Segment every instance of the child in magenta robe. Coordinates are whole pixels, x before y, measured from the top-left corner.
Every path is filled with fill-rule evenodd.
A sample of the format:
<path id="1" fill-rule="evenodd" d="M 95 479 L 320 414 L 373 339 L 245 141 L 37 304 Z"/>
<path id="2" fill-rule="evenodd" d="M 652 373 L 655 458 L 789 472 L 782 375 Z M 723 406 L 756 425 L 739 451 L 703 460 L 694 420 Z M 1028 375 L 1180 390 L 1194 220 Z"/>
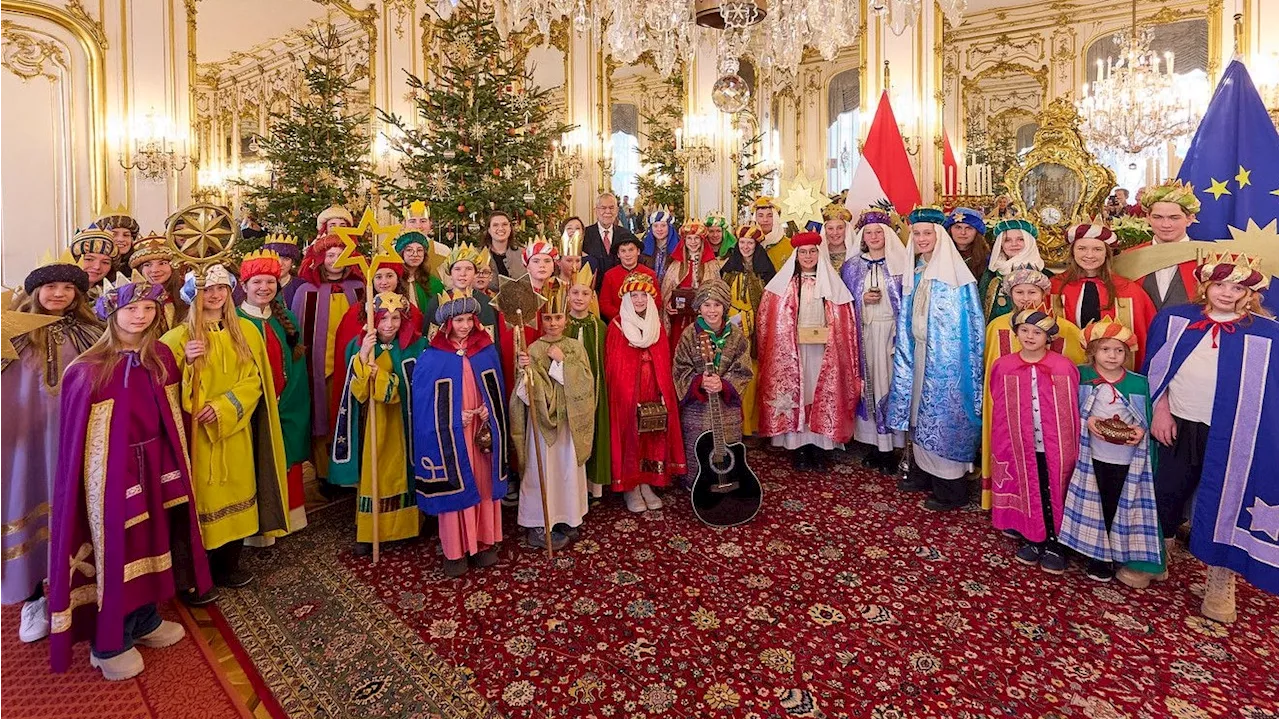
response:
<path id="1" fill-rule="evenodd" d="M 1058 331 L 1056 318 L 1037 309 L 1019 311 L 1011 319 L 1022 350 L 998 359 L 991 368 L 990 390 L 993 402 L 992 423 L 992 523 L 997 529 L 1014 531 L 1025 540 L 1015 555 L 1018 561 L 1032 566 L 1038 563 L 1045 572 L 1062 575 L 1066 567 L 1066 555 L 1058 540 L 1063 514 L 1063 501 L 1079 452 L 1078 367 L 1063 356 L 1048 349 L 1049 341 Z"/>
<path id="2" fill-rule="evenodd" d="M 181 624 L 162 620 L 156 606 L 186 588 L 209 591 L 211 580 L 196 513 L 179 388 L 183 377 L 168 347 L 159 341 L 160 314 L 164 288 L 145 281 L 127 283 L 122 278 L 116 287 L 106 286 L 95 310 L 109 325 L 100 340 L 67 368 L 62 387 L 60 456 L 53 494 L 49 607 L 51 614 L 51 666 L 57 673 L 68 669 L 73 643 L 87 638 L 92 640 L 90 662 L 109 680 L 126 680 L 144 671 L 143 657 L 134 646 L 165 647 L 180 641 L 186 633 Z"/>

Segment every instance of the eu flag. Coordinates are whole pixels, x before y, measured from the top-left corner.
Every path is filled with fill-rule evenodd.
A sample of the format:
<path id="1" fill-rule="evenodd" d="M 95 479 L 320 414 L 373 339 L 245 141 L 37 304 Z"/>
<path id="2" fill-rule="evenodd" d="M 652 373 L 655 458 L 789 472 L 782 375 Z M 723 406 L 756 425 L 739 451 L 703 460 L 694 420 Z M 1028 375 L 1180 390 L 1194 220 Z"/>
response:
<path id="1" fill-rule="evenodd" d="M 1193 185 L 1201 202 L 1201 209 L 1187 233 L 1195 240 L 1220 240 L 1232 238 L 1227 226 L 1244 229 L 1251 219 L 1261 228 L 1276 220 L 1280 211 L 1280 198 L 1276 193 L 1280 185 L 1277 159 L 1280 154 L 1280 138 L 1245 66 L 1238 60 L 1233 60 L 1227 68 L 1196 131 L 1177 178 Z M 1275 307 L 1277 284 L 1273 281 L 1271 289 L 1263 295 L 1268 306 Z"/>

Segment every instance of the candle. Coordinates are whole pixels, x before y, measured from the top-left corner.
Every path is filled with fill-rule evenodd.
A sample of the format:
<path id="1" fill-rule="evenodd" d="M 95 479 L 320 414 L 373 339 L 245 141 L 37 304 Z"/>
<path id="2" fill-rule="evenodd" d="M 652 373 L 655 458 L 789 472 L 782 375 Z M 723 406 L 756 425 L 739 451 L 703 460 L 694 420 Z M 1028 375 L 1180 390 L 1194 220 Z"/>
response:
<path id="1" fill-rule="evenodd" d="M 682 149 L 682 131 L 679 127 L 675 131 L 675 145 L 677 150 Z"/>
<path id="2" fill-rule="evenodd" d="M 1170 51 L 1165 53 L 1164 57 L 1166 62 L 1167 71 L 1170 77 L 1174 74 L 1174 53 Z"/>
<path id="3" fill-rule="evenodd" d="M 1096 62 L 1096 80 L 1101 82 L 1103 75 L 1103 61 L 1100 57 Z"/>

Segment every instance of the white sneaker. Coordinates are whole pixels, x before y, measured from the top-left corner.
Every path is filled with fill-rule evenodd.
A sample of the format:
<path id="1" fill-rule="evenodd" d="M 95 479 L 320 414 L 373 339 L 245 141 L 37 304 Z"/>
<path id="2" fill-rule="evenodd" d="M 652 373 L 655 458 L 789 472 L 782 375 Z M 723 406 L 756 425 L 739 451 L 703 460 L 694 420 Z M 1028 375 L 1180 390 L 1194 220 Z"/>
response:
<path id="1" fill-rule="evenodd" d="M 143 658 L 136 648 L 132 647 L 123 653 L 107 659 L 99 659 L 90 653 L 90 666 L 101 669 L 104 679 L 110 681 L 121 681 L 133 678 L 142 672 L 144 668 Z"/>
<path id="2" fill-rule="evenodd" d="M 185 629 L 181 624 L 165 620 L 153 631 L 135 640 L 137 644 L 152 648 L 161 648 L 170 646 L 182 640 L 185 636 Z"/>
<path id="3" fill-rule="evenodd" d="M 648 510 L 657 510 L 663 508 L 663 503 L 653 491 L 649 485 L 639 485 L 639 492 Z"/>
<path id="4" fill-rule="evenodd" d="M 640 489 L 634 489 L 624 492 L 625 502 L 628 510 L 634 513 L 643 513 L 648 508 L 647 504 L 642 495 Z"/>
<path id="5" fill-rule="evenodd" d="M 24 603 L 21 612 L 21 622 L 19 632 L 19 637 L 22 642 L 29 643 L 38 641 L 48 636 L 50 632 L 50 623 L 47 598 L 43 596 L 39 599 Z"/>

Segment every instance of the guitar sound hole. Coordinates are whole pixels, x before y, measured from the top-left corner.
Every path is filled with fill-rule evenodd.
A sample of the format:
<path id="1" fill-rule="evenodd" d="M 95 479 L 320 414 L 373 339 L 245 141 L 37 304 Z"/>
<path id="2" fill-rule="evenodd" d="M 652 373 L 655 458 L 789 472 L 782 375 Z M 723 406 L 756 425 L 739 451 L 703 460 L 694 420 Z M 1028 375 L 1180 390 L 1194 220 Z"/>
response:
<path id="1" fill-rule="evenodd" d="M 720 450 L 717 452 L 713 452 L 710 461 L 711 468 L 718 474 L 727 474 L 733 470 L 736 464 L 736 461 L 732 453 L 725 450 Z"/>

